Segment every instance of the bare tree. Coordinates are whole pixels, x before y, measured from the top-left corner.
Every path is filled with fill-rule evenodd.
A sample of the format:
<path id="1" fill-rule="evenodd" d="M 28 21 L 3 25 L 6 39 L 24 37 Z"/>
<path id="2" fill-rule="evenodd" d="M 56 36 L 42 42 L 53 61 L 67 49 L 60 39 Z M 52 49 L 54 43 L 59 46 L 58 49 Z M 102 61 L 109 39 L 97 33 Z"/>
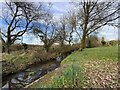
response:
<path id="1" fill-rule="evenodd" d="M 97 0 L 93 2 L 89 0 L 87 0 L 87 2 L 84 0 L 82 0 L 84 1 L 79 3 L 74 3 L 76 7 L 77 5 L 78 11 L 77 11 L 78 13 L 78 18 L 77 16 L 78 22 L 78 23 L 80 27 L 82 30 L 81 48 L 84 49 L 86 45 L 86 37 L 103 26 L 107 25 L 108 24 L 113 23 L 114 20 L 116 22 L 117 19 L 120 18 L 120 17 L 117 13 L 120 11 L 120 7 L 116 7 L 118 6 L 117 3 L 118 2 L 98 2 L 98 0 Z"/>
<path id="2" fill-rule="evenodd" d="M 31 29 L 32 27 L 32 22 L 43 16 L 43 13 L 40 12 L 44 9 L 42 9 L 42 4 L 39 4 L 37 8 L 36 5 L 34 3 L 28 2 L 6 2 L 4 6 L 6 10 L 7 11 L 3 11 L 3 13 L 1 17 L 7 25 L 7 29 L 6 30 L 2 29 L 0 33 L 1 33 L 2 37 L 2 41 L 6 43 L 3 45 L 7 45 L 5 46 L 6 48 L 8 53 L 10 53 L 10 46 L 20 37 L 27 31 Z"/>
<path id="3" fill-rule="evenodd" d="M 68 25 L 67 23 L 68 29 L 68 39 L 66 39 L 66 42 L 67 40 L 70 45 L 73 39 L 73 34 L 72 36 L 73 32 L 77 31 L 76 30 L 76 26 L 77 22 L 76 12 L 70 11 L 69 10 L 68 15 L 66 18 Z"/>
<path id="4" fill-rule="evenodd" d="M 53 44 L 54 42 L 55 44 L 56 40 L 58 40 L 57 28 L 59 28 L 57 26 L 52 19 L 52 18 L 53 17 L 50 16 L 46 17 L 46 18 L 43 23 L 38 22 L 40 23 L 35 23 L 34 29 L 33 29 L 32 33 L 40 38 L 40 39 L 44 44 L 43 46 L 45 49 L 47 53 L 50 49 L 50 48 Z"/>
<path id="5" fill-rule="evenodd" d="M 60 23 L 59 21 L 60 25 L 60 30 L 58 31 L 59 35 L 58 37 L 59 39 L 60 45 L 61 47 L 64 46 L 64 41 L 65 41 L 67 36 L 66 33 L 67 22 L 66 21 L 66 16 L 62 16 L 60 19 Z"/>
<path id="6" fill-rule="evenodd" d="M 73 34 L 74 32 L 74 34 L 77 33 L 80 38 L 80 34 L 78 33 L 76 27 L 77 29 L 77 24 L 76 26 L 77 22 L 77 16 L 75 12 L 74 11 L 70 11 L 69 10 L 68 15 L 63 15 L 60 20 L 60 26 L 61 28 L 59 32 L 59 40 L 61 44 L 61 47 L 64 43 L 64 41 L 68 42 L 70 46 L 72 42 L 73 43 L 74 40 L 72 39 L 74 39 Z"/>

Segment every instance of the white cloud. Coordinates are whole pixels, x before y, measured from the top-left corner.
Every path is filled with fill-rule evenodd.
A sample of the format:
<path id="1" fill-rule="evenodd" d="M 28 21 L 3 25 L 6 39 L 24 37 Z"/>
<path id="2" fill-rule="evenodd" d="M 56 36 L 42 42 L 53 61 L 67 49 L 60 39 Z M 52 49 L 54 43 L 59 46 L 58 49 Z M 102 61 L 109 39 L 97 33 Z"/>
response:
<path id="1" fill-rule="evenodd" d="M 66 13 L 67 11 L 66 11 L 67 2 L 66 5 L 64 3 L 53 3 L 53 6 L 52 7 L 54 10 L 62 13 Z M 63 8 L 63 6 L 65 7 Z M 64 4 L 64 5 L 61 4 Z M 65 5 L 65 6 L 64 5 Z"/>
<path id="2" fill-rule="evenodd" d="M 5 0 L 0 0 L 0 2 L 5 2 Z"/>
<path id="3" fill-rule="evenodd" d="M 25 33 L 23 36 L 23 43 L 30 44 L 39 45 L 43 45 L 43 44 L 40 39 L 35 36 L 34 35 Z"/>
<path id="4" fill-rule="evenodd" d="M 104 26 L 100 32 L 99 33 L 99 37 L 102 38 L 100 37 L 105 37 L 105 38 L 107 41 L 112 40 L 117 40 L 118 38 L 118 28 L 116 28 L 112 26 L 106 26 L 108 25 Z"/>

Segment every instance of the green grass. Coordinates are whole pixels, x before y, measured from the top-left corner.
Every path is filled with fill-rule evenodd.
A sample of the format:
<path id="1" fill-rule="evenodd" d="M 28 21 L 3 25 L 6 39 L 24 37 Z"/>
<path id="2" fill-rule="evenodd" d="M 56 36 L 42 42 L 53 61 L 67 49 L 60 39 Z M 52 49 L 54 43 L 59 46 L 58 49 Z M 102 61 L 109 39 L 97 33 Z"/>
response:
<path id="1" fill-rule="evenodd" d="M 104 60 L 108 61 L 106 60 L 116 61 L 114 62 L 118 61 L 118 47 L 112 46 L 108 46 L 110 47 L 105 47 L 91 48 L 87 48 L 82 51 L 83 52 L 77 51 L 75 52 L 69 56 L 64 60 L 63 60 L 62 64 L 71 63 L 72 59 L 74 59 L 81 62 L 84 62 L 84 60 Z"/>
<path id="2" fill-rule="evenodd" d="M 88 70 L 100 70 L 100 67 L 103 71 L 104 69 L 102 68 L 106 65 L 110 65 L 109 64 L 108 62 L 113 63 L 117 63 L 118 59 L 118 47 L 114 46 L 108 46 L 110 47 L 105 47 L 91 48 L 87 48 L 82 51 L 76 51 L 74 52 L 66 58 L 61 62 L 61 66 L 56 70 L 52 72 L 49 73 L 42 78 L 37 82 L 28 87 L 31 88 L 59 88 L 57 87 L 63 88 L 84 87 L 91 87 L 91 84 L 89 83 L 86 84 L 87 77 L 84 72 L 86 66 L 85 65 L 89 66 Z M 93 62 L 98 62 L 97 64 Z M 99 67 L 97 69 L 97 66 L 101 66 Z"/>

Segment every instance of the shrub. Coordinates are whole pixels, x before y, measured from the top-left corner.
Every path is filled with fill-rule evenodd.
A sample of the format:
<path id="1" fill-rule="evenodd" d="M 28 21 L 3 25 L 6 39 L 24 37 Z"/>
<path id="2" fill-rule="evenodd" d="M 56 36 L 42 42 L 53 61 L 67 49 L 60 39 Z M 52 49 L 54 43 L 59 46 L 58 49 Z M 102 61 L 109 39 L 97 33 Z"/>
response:
<path id="1" fill-rule="evenodd" d="M 22 45 L 18 44 L 14 44 L 10 46 L 10 50 L 13 51 L 18 51 L 23 49 Z"/>
<path id="2" fill-rule="evenodd" d="M 51 48 L 49 52 L 52 53 L 56 53 L 58 55 L 62 55 L 73 52 L 73 51 L 78 50 L 80 46 L 78 45 L 80 44 L 73 44 L 75 45 L 70 46 L 72 45 L 65 45 L 61 47 L 60 46 L 52 47 Z"/>
<path id="3" fill-rule="evenodd" d="M 32 57 L 37 61 L 35 62 L 40 62 L 47 61 L 53 59 L 55 59 L 57 57 L 56 53 L 46 52 L 45 51 L 43 48 L 39 48 L 41 49 L 33 50 L 32 55 Z"/>
<path id="4" fill-rule="evenodd" d="M 24 43 L 22 45 L 24 50 L 27 50 L 28 49 L 28 45 Z"/>
<path id="5" fill-rule="evenodd" d="M 34 51 L 32 53 L 32 57 L 37 60 L 40 61 L 45 61 L 53 59 L 55 59 L 59 56 L 61 56 L 69 54 L 74 51 L 78 49 L 79 49 L 79 45 L 74 45 L 72 46 L 66 45 L 63 47 L 58 47 L 60 46 L 52 47 L 51 48 L 49 52 L 45 52 L 44 48 L 43 47 L 39 48 L 37 47 L 31 50 Z"/>
<path id="6" fill-rule="evenodd" d="M 87 43 L 86 47 L 89 48 L 97 47 L 100 46 L 100 42 L 98 37 L 95 35 L 91 35 L 91 36 L 87 38 L 86 43 Z"/>
<path id="7" fill-rule="evenodd" d="M 112 41 L 109 41 L 109 45 L 114 46 L 118 44 L 118 41 L 114 40 L 110 40 Z"/>
<path id="8" fill-rule="evenodd" d="M 106 45 L 106 41 L 104 41 L 102 40 L 101 42 L 103 46 Z"/>
<path id="9" fill-rule="evenodd" d="M 105 42 L 104 37 L 102 37 L 102 41 L 101 42 L 102 46 L 105 46 L 106 44 L 106 40 Z"/>

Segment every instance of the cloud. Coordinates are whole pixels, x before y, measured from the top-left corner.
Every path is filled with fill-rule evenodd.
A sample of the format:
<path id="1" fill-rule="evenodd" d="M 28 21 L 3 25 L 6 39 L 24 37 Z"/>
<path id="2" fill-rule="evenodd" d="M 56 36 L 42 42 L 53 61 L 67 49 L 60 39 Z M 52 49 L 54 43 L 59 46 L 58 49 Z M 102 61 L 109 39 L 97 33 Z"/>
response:
<path id="1" fill-rule="evenodd" d="M 63 13 L 63 14 L 67 12 L 68 7 L 66 7 L 70 4 L 69 3 L 61 2 L 55 2 L 57 3 L 53 3 L 52 9 L 54 9 L 52 10 L 56 12 L 54 13 Z"/>
<path id="2" fill-rule="evenodd" d="M 52 7 L 51 10 L 54 16 L 54 20 L 58 21 L 62 15 L 66 15 L 67 14 L 70 7 L 69 5 L 71 5 L 67 2 L 54 2 Z"/>
<path id="3" fill-rule="evenodd" d="M 102 38 L 100 37 L 105 37 L 105 38 L 107 41 L 112 40 L 117 40 L 118 38 L 118 28 L 116 28 L 112 26 L 106 26 L 108 25 L 104 26 L 100 32 L 99 33 L 99 37 Z"/>
<path id="4" fill-rule="evenodd" d="M 28 34 L 26 32 L 23 36 L 23 43 L 30 44 L 39 45 L 43 45 L 43 44 L 40 39 L 33 35 L 34 34 Z"/>

